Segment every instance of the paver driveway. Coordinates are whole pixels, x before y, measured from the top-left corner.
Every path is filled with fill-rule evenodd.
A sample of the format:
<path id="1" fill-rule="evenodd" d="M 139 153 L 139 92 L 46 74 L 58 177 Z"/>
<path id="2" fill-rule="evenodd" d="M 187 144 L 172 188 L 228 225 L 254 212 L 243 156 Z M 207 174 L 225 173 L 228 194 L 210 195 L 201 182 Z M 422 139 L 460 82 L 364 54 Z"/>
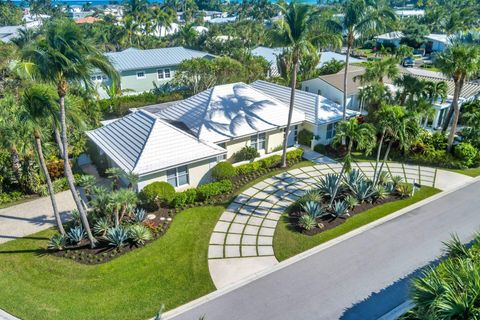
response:
<path id="1" fill-rule="evenodd" d="M 217 288 L 221 288 L 268 268 L 278 263 L 274 255 L 273 246 L 273 237 L 277 223 L 285 209 L 305 193 L 309 189 L 313 188 L 321 177 L 329 173 L 338 173 L 341 169 L 341 163 L 328 163 L 290 170 L 263 181 L 246 190 L 235 199 L 220 218 L 211 236 L 208 255 L 210 273 Z M 401 176 L 403 180 L 411 183 L 415 181 L 423 185 L 432 187 L 441 184 L 443 191 L 472 179 L 463 175 L 443 171 L 432 168 L 394 163 L 387 163 L 383 170 L 387 172 L 392 176 Z M 358 169 L 371 179 L 374 171 L 373 163 L 369 162 L 353 163 L 353 168 Z"/>

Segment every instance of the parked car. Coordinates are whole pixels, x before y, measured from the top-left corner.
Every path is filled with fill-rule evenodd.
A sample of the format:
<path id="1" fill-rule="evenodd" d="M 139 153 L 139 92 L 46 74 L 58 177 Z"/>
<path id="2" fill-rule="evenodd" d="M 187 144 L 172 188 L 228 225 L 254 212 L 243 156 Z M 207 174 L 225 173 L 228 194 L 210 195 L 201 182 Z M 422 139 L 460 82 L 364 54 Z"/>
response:
<path id="1" fill-rule="evenodd" d="M 405 58 L 402 62 L 402 66 L 405 67 L 414 67 L 415 65 L 415 61 L 412 57 L 409 57 Z"/>

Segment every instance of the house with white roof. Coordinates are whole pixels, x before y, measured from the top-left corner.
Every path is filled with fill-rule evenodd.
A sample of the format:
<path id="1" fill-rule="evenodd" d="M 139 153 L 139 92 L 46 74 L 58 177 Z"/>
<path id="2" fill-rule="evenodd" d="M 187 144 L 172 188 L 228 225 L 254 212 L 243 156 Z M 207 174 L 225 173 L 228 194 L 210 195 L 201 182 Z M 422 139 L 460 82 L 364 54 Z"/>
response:
<path id="1" fill-rule="evenodd" d="M 143 49 L 130 48 L 120 52 L 113 52 L 105 54 L 111 62 L 113 66 L 120 74 L 120 88 L 128 93 L 140 93 L 152 90 L 169 82 L 173 77 L 179 64 L 184 61 L 189 59 L 203 57 L 201 58 L 212 59 L 215 57 L 209 53 L 183 48 L 185 47 L 169 47 L 165 48 L 142 50 Z M 92 75 L 92 80 L 100 85 L 103 82 L 109 84 L 110 81 L 105 74 L 98 72 Z"/>
<path id="2" fill-rule="evenodd" d="M 288 118 L 291 88 L 263 81 L 257 81 L 251 84 L 237 83 L 215 86 L 189 98 L 172 103 L 148 106 L 140 110 L 132 110 L 132 113 L 122 118 L 103 122 L 103 127 L 87 132 L 87 136 L 97 147 L 100 153 L 108 158 L 109 165 L 121 168 L 123 171 L 137 173 L 140 178 L 137 189 L 141 190 L 144 186 L 154 181 L 167 181 L 177 188 L 193 187 L 210 181 L 210 170 L 217 162 L 231 157 L 238 151 L 247 146 L 253 147 L 262 155 L 268 154 L 281 148 L 283 141 Z M 288 142 L 288 146 L 294 146 L 297 142 L 298 132 L 303 129 L 310 131 L 314 136 L 312 146 L 319 143 L 328 144 L 335 134 L 335 124 L 342 119 L 342 111 L 339 105 L 319 95 L 297 90 Z M 351 117 L 357 115 L 354 111 L 348 110 L 347 115 Z"/>
<path id="3" fill-rule="evenodd" d="M 391 32 L 379 35 L 375 37 L 376 40 L 378 44 L 383 45 L 391 45 L 399 48 L 401 40 L 403 39 L 404 35 L 402 32 L 396 31 L 395 32 Z"/>
<path id="4" fill-rule="evenodd" d="M 447 35 L 445 34 L 430 34 L 426 36 L 425 35 L 426 42 L 427 41 L 426 45 L 426 49 L 430 52 L 441 52 L 445 50 L 449 43 L 449 39 Z"/>

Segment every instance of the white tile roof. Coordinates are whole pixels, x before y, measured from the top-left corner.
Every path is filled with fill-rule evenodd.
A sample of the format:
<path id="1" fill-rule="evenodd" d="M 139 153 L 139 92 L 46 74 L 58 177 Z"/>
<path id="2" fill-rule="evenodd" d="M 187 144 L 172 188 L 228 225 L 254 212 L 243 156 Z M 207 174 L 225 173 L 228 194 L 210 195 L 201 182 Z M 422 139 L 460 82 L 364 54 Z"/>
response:
<path id="1" fill-rule="evenodd" d="M 186 126 L 192 134 L 203 140 L 215 143 L 225 142 L 233 139 L 286 126 L 288 117 L 288 105 L 244 83 L 236 83 L 232 84 L 219 85 L 204 91 L 158 112 L 158 116 L 168 121 Z M 292 117 L 292 123 L 302 123 L 305 119 L 304 113 L 294 110 Z"/>
<path id="2" fill-rule="evenodd" d="M 404 36 L 403 32 L 397 31 L 393 31 L 395 32 L 391 32 L 379 35 L 375 37 L 378 40 L 398 40 L 403 38 Z"/>
<path id="3" fill-rule="evenodd" d="M 95 130 L 86 132 L 87 136 L 94 142 L 125 172 L 132 172 L 142 175 L 209 158 L 226 153 L 224 149 L 216 145 L 204 142 L 163 121 L 156 116 L 144 110 L 139 110 Z"/>
<path id="4" fill-rule="evenodd" d="M 294 108 L 301 112 L 305 113 L 305 120 L 315 125 L 320 124 L 324 124 L 338 121 L 342 119 L 343 114 L 341 106 L 334 102 L 320 95 L 296 89 L 295 96 Z M 291 88 L 264 81 L 259 80 L 252 83 L 251 86 L 281 101 L 287 105 L 290 103 Z M 356 115 L 356 112 L 351 110 L 347 110 L 347 116 L 352 116 Z"/>
<path id="5" fill-rule="evenodd" d="M 449 39 L 448 35 L 444 34 L 433 34 L 433 33 L 426 36 L 424 37 L 428 40 L 439 42 L 444 44 L 448 44 L 449 43 Z"/>

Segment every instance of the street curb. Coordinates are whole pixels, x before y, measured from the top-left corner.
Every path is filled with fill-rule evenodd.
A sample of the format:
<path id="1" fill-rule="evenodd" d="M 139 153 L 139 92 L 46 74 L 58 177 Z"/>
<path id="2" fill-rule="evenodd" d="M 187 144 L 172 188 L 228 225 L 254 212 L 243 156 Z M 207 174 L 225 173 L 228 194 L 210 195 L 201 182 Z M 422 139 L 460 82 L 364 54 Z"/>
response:
<path id="1" fill-rule="evenodd" d="M 441 192 L 428 198 L 413 204 L 387 216 L 374 221 L 320 245 L 317 246 L 279 263 L 272 268 L 255 273 L 237 282 L 212 292 L 204 296 L 164 313 L 162 319 L 167 320 L 193 309 L 196 307 L 206 303 L 258 279 L 289 266 L 337 244 L 394 219 L 416 209 L 439 199 L 445 196 L 457 191 L 474 183 L 480 181 L 480 176 L 468 181 L 450 190 Z"/>
<path id="2" fill-rule="evenodd" d="M 17 318 L 10 314 L 6 312 L 1 309 L 0 310 L 0 320 L 19 320 L 21 319 Z"/>

